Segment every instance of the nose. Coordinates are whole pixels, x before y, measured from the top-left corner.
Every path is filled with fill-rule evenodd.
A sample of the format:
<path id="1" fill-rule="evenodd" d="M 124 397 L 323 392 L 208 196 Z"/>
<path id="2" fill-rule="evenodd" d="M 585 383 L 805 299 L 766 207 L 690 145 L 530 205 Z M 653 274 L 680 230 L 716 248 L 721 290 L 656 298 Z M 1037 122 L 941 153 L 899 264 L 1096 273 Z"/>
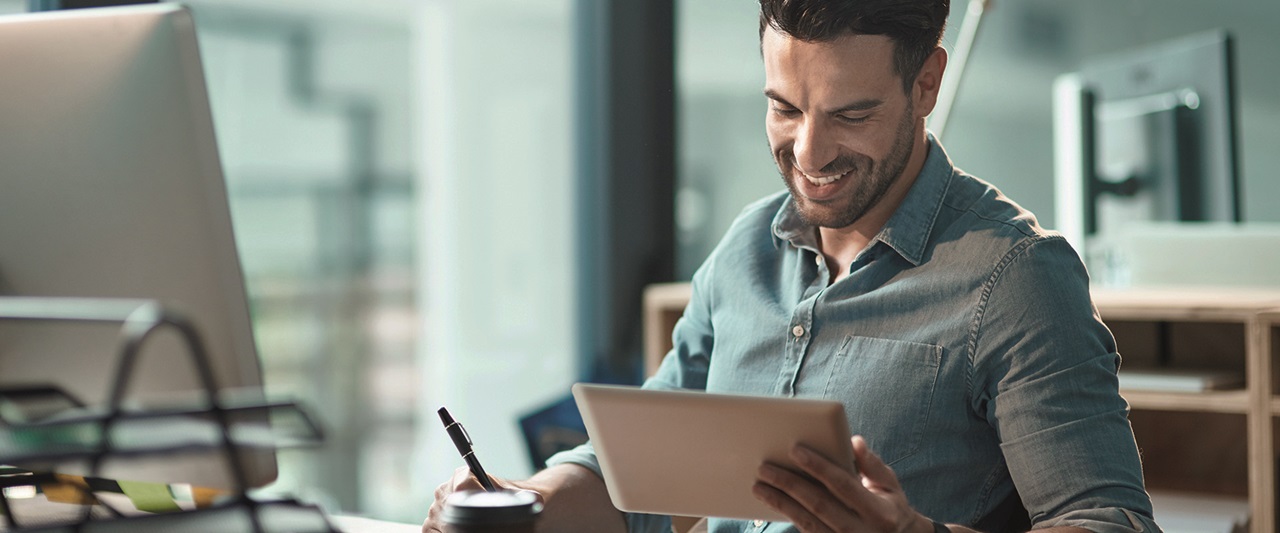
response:
<path id="1" fill-rule="evenodd" d="M 819 119 L 805 119 L 797 129 L 793 150 L 796 165 L 799 170 L 810 176 L 823 177 L 823 169 L 829 165 L 838 156 L 838 148 Z"/>

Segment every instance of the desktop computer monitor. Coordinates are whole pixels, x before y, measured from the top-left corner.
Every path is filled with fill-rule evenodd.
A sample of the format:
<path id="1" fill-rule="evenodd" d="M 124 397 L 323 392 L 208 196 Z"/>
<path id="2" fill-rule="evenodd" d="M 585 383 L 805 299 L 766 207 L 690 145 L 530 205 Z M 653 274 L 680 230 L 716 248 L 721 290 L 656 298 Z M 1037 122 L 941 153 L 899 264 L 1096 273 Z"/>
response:
<path id="1" fill-rule="evenodd" d="M 1061 76 L 1054 85 L 1057 228 L 1083 252 L 1092 236 L 1142 222 L 1238 222 L 1242 219 L 1236 155 L 1233 55 L 1233 42 L 1228 32 L 1215 30 L 1085 61 L 1078 72 Z"/>
<path id="2" fill-rule="evenodd" d="M 0 237 L 0 296 L 127 298 L 151 298 L 188 316 L 203 335 L 218 386 L 261 392 L 261 371 L 252 333 L 244 282 L 233 236 L 228 204 L 192 17 L 186 9 L 171 4 L 0 16 Z M 0 321 L 0 385 L 56 384 L 91 405 L 105 404 L 118 359 L 119 326 Z M 129 401 L 139 403 L 198 398 L 199 384 L 188 353 L 176 334 L 163 332 L 145 345 L 130 386 Z M 140 460 L 108 461 L 101 477 L 233 488 L 233 478 L 216 452 Z M 248 485 L 262 486 L 276 477 L 274 451 L 244 452 Z"/>

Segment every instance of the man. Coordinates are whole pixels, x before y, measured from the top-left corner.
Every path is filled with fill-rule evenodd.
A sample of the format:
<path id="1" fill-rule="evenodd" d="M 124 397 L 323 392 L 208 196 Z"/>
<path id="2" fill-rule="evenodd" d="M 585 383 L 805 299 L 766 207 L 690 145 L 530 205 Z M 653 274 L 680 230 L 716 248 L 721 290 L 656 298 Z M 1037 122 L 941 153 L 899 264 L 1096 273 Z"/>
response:
<path id="1" fill-rule="evenodd" d="M 1070 245 L 992 187 L 954 168 L 941 147 L 925 130 L 925 118 L 934 107 L 947 56 L 939 46 L 949 0 L 761 0 L 761 46 L 766 76 L 766 131 L 787 191 L 749 205 L 694 277 L 692 299 L 674 333 L 675 346 L 647 387 L 833 398 L 845 404 L 859 473 L 848 472 L 798 446 L 792 456 L 808 476 L 762 464 L 755 495 L 791 519 L 793 525 L 711 520 L 710 531 L 899 532 L 1041 530 L 1070 532 L 1156 531 L 1124 402 L 1117 393 L 1115 342 L 1092 308 L 1084 269 Z M 499 484 L 538 491 L 547 500 L 542 531 L 659 531 L 666 527 L 665 518 L 619 513 L 610 506 L 592 449 L 586 446 L 554 457 L 550 468 L 525 481 Z M 477 486 L 465 469 L 437 490 L 437 502 L 452 491 Z M 439 502 L 423 530 L 438 528 Z"/>

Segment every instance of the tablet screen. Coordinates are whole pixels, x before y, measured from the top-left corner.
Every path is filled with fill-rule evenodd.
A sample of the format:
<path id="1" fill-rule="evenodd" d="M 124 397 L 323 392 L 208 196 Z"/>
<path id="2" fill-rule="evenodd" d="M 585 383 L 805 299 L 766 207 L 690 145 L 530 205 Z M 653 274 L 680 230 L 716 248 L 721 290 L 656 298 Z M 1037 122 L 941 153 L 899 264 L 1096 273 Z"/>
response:
<path id="1" fill-rule="evenodd" d="M 633 387 L 575 384 L 573 392 L 598 457 L 610 496 L 618 510 L 655 514 L 788 521 L 786 517 L 757 500 L 752 492 L 759 466 L 765 461 L 798 470 L 788 456 L 789 450 L 799 442 L 852 471 L 854 462 L 847 420 L 839 401 L 721 394 L 690 391 L 661 391 Z"/>

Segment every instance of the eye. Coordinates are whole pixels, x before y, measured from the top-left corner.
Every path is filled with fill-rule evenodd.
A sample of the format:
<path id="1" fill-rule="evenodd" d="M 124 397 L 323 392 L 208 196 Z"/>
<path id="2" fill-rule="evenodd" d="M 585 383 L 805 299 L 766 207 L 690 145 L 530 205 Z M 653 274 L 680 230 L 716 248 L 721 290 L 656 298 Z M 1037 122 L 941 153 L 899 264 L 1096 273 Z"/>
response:
<path id="1" fill-rule="evenodd" d="M 770 107 L 774 113 L 780 116 L 790 118 L 799 115 L 799 110 L 788 106 L 775 104 Z"/>
<path id="2" fill-rule="evenodd" d="M 863 123 L 867 121 L 869 117 L 866 115 L 854 116 L 846 115 L 840 114 L 842 115 L 837 115 L 838 120 L 845 123 L 850 124 L 859 124 Z"/>

